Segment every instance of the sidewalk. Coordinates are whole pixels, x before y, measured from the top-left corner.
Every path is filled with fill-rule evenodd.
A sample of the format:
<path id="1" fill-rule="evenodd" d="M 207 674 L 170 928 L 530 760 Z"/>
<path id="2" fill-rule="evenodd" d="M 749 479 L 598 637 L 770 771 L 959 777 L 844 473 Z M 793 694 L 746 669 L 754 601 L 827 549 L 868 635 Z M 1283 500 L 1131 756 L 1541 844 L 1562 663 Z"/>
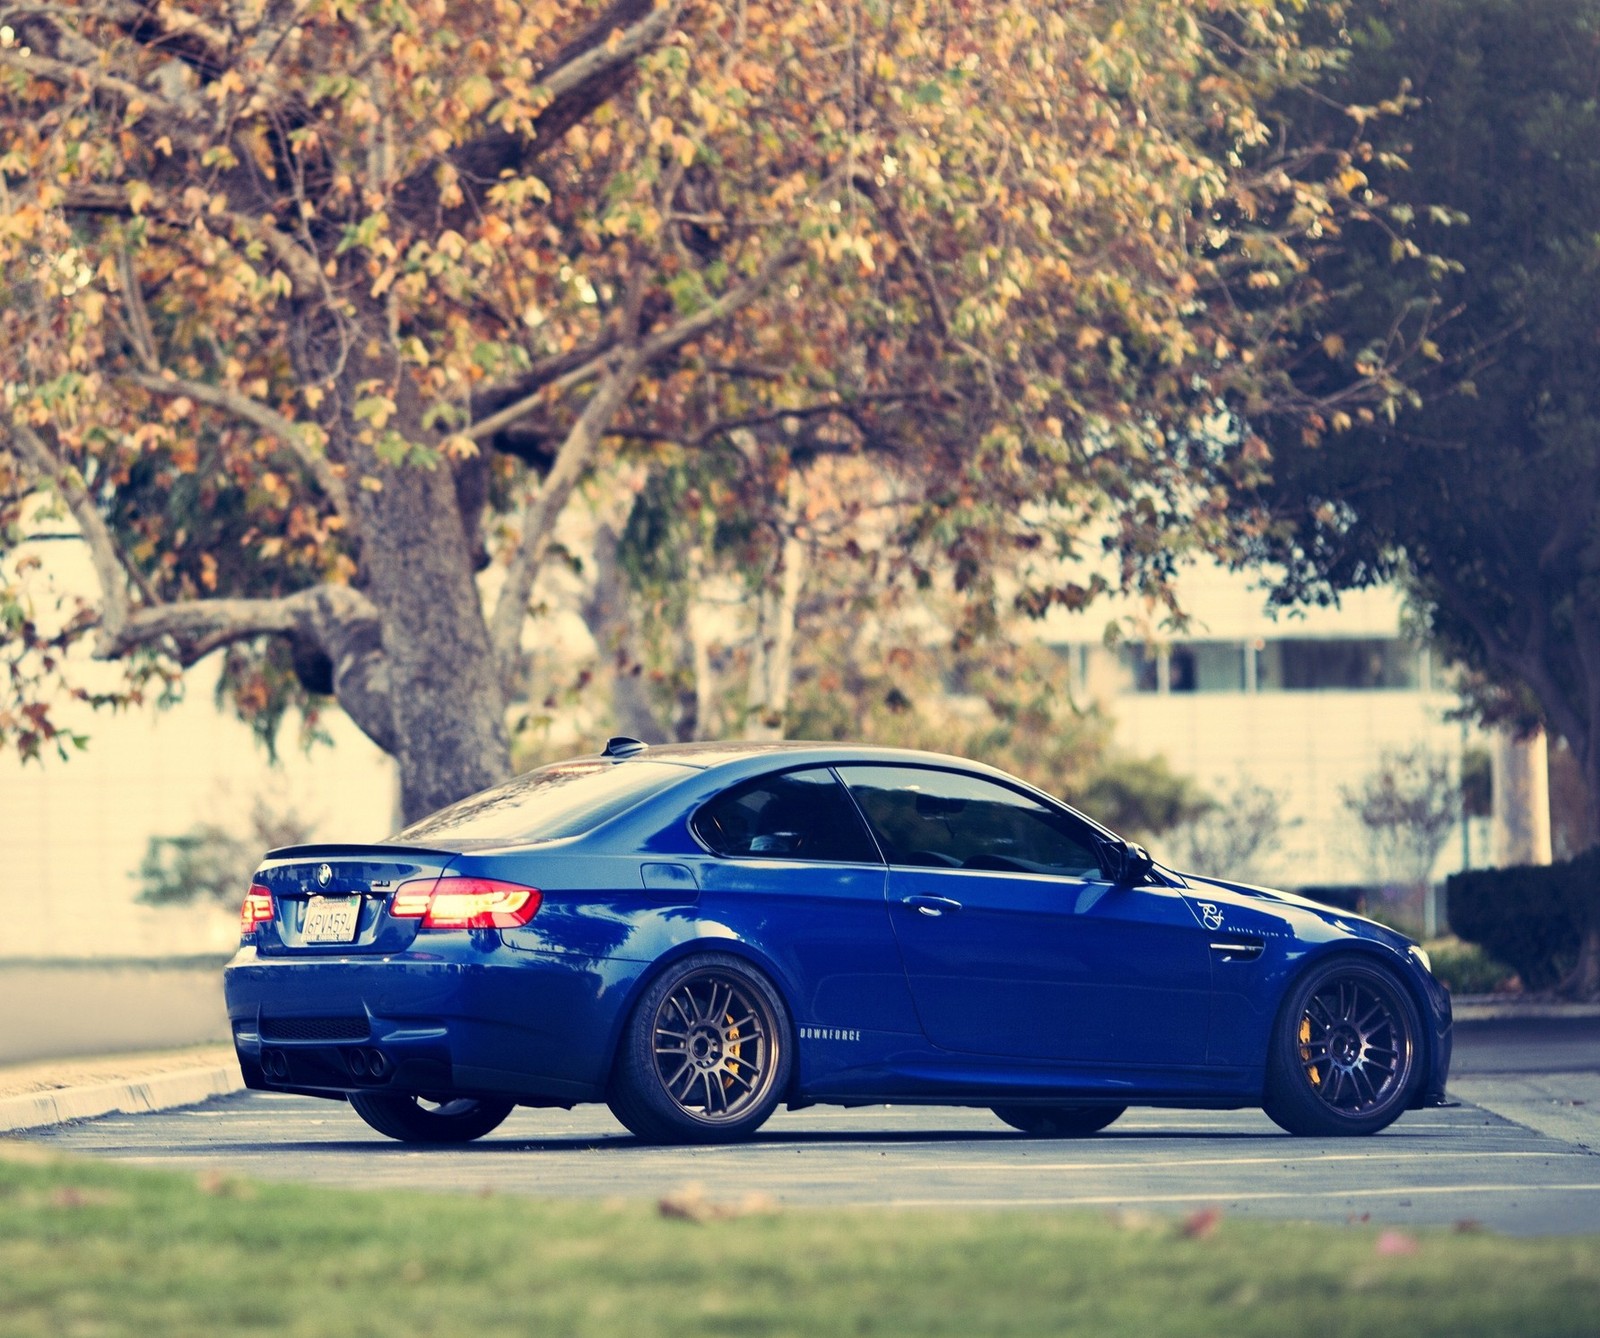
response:
<path id="1" fill-rule="evenodd" d="M 242 1089 L 242 1081 L 231 1044 L 90 1058 L 73 1058 L 0 1067 L 0 1133 L 26 1130 L 117 1112 L 153 1111 L 193 1104 Z"/>
<path id="2" fill-rule="evenodd" d="M 1600 1003 L 1579 1003 L 1541 1000 L 1525 1000 L 1515 995 L 1459 995 L 1452 999 L 1453 1018 L 1456 1023 L 1465 1023 L 1498 1020 L 1600 1019 Z"/>

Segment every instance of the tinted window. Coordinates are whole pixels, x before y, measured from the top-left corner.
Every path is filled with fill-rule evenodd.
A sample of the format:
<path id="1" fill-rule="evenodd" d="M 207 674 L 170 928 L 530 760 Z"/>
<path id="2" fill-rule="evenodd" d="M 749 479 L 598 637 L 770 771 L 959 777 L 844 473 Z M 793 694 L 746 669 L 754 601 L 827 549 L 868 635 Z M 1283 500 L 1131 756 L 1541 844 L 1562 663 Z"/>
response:
<path id="1" fill-rule="evenodd" d="M 583 834 L 692 771 L 667 763 L 594 761 L 564 762 L 533 770 L 503 785 L 466 798 L 423 819 L 400 832 L 393 840 L 414 843 L 436 842 L 440 840 L 481 842 L 546 840 Z"/>
<path id="2" fill-rule="evenodd" d="M 1018 791 L 991 781 L 960 773 L 900 767 L 842 766 L 839 771 L 868 820 L 891 863 L 1098 878 L 1103 875 L 1093 834 L 1085 824 Z"/>
<path id="3" fill-rule="evenodd" d="M 720 855 L 861 863 L 881 863 L 880 857 L 844 790 L 828 770 L 818 768 L 764 777 L 731 790 L 704 805 L 694 819 L 694 830 L 711 849 Z"/>

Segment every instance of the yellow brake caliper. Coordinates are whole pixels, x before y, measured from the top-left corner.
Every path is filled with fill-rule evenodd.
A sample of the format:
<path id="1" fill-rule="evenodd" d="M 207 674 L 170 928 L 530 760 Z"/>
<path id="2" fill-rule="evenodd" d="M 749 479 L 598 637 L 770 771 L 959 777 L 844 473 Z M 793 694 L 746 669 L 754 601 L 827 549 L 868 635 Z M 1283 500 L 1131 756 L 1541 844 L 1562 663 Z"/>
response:
<path id="1" fill-rule="evenodd" d="M 1303 1017 L 1299 1030 L 1300 1054 L 1303 1063 L 1309 1064 L 1311 1057 L 1310 1045 L 1312 1030 L 1309 1017 Z M 1320 1087 L 1321 1081 L 1320 1073 L 1314 1066 L 1307 1069 L 1312 1085 Z"/>
<path id="2" fill-rule="evenodd" d="M 738 1026 L 730 1026 L 726 1038 L 728 1043 L 724 1051 L 724 1064 L 726 1068 L 742 1064 L 742 1047 L 740 1043 L 740 1032 Z M 731 1087 L 734 1079 L 732 1072 L 723 1072 L 722 1081 L 725 1090 Z M 732 1024 L 732 1017 L 730 1013 L 724 1017 L 726 1022 Z"/>

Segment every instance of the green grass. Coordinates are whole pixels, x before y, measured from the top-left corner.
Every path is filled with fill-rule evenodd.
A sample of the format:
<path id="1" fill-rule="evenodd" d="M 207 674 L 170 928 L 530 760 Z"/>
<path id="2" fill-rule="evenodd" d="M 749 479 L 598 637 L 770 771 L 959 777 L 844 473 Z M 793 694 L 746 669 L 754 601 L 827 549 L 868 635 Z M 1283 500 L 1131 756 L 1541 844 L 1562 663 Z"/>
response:
<path id="1" fill-rule="evenodd" d="M 101 1162 L 54 1160 L 21 1142 L 0 1143 L 0 1335 L 340 1335 L 606 1335 L 1012 1335 L 1358 1335 L 1593 1335 L 1600 1331 L 1600 1237 L 1512 1240 L 1479 1233 L 1418 1232 L 1380 1243 L 1380 1230 L 1201 1220 L 1196 1231 L 1169 1219 L 1027 1212 L 772 1211 L 706 1222 L 664 1217 L 652 1203 L 589 1205 L 490 1197 L 347 1192 L 138 1171 Z"/>

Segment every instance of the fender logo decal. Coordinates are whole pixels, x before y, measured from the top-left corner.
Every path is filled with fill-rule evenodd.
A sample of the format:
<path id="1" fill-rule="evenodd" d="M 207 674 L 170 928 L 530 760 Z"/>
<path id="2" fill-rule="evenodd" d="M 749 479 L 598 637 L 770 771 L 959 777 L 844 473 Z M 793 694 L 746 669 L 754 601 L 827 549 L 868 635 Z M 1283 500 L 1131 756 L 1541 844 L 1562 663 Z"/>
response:
<path id="1" fill-rule="evenodd" d="M 1214 903 L 1198 903 L 1205 927 L 1210 930 L 1214 930 L 1222 926 L 1223 916 L 1221 911 Z"/>

